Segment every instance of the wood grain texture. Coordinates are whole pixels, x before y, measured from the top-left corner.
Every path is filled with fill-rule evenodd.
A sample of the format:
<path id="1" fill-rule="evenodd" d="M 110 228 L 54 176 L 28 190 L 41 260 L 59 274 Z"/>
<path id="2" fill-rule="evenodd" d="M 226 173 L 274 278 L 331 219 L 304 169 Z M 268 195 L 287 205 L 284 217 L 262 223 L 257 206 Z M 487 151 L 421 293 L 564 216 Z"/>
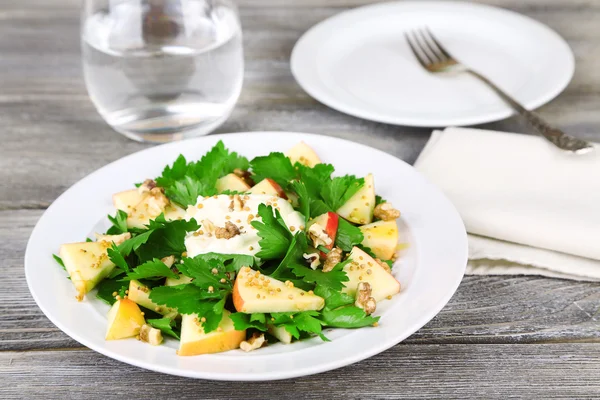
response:
<path id="1" fill-rule="evenodd" d="M 0 144 L 0 394 L 0 398 L 122 398 L 124 393 L 137 398 L 338 398 L 351 399 L 374 398 L 600 398 L 597 378 L 600 367 L 598 312 L 600 305 L 599 284 L 532 277 L 466 277 L 452 300 L 436 318 L 400 345 L 359 364 L 320 375 L 287 381 L 251 384 L 204 382 L 160 375 L 116 362 L 81 347 L 47 320 L 31 298 L 24 279 L 23 256 L 28 236 L 45 208 L 68 187 L 97 168 L 149 145 L 131 142 L 111 130 L 100 118 L 86 94 L 81 72 L 79 42 L 79 0 L 4 0 L 0 6 Z M 429 137 L 430 129 L 399 127 L 361 120 L 329 109 L 308 96 L 292 79 L 288 58 L 296 40 L 315 23 L 346 9 L 379 1 L 368 0 L 239 0 L 246 57 L 245 81 L 242 96 L 232 116 L 217 132 L 285 130 L 321 133 L 368 144 L 412 163 Z M 545 119 L 587 139 L 600 140 L 600 43 L 600 2 L 593 0 L 488 0 L 476 2 L 496 5 L 525 14 L 551 26 L 569 42 L 576 56 L 577 69 L 571 85 L 559 97 L 538 111 Z M 480 127 L 508 131 L 525 131 L 518 119 L 513 118 Z"/>
<path id="2" fill-rule="evenodd" d="M 133 396 L 145 399 L 277 399 L 289 398 L 302 399 L 463 399 L 469 398 L 492 399 L 527 398 L 548 399 L 599 398 L 600 386 L 598 382 L 600 350 L 597 345 L 585 344 L 513 346 L 509 345 L 415 345 L 401 344 L 383 353 L 351 366 L 318 375 L 283 381 L 250 383 L 246 382 L 211 382 L 167 376 L 129 366 L 87 350 L 0 353 L 0 375 L 11 384 L 0 386 L 1 398 L 45 399 L 49 398 L 72 399 L 90 398 L 121 399 L 125 396 Z"/>

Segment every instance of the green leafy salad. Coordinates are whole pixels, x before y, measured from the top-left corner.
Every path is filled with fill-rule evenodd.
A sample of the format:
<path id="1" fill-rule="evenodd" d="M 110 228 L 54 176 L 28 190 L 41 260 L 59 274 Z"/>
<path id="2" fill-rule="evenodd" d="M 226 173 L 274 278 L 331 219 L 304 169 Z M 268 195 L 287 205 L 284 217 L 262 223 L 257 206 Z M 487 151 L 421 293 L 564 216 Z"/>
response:
<path id="1" fill-rule="evenodd" d="M 288 343 L 317 335 L 327 342 L 326 328 L 360 328 L 378 326 L 377 305 L 401 291 L 390 269 L 400 247 L 396 220 L 401 214 L 376 194 L 373 176 L 334 176 L 334 167 L 321 161 L 312 148 L 301 142 L 285 153 L 275 152 L 250 160 L 225 148 L 220 141 L 198 161 L 189 161 L 181 155 L 157 177 L 144 181 L 135 188 L 112 195 L 116 212 L 108 217 L 112 225 L 106 232 L 84 242 L 64 244 L 54 258 L 68 273 L 79 301 L 94 292 L 96 297 L 109 304 L 106 340 L 136 338 L 152 345 L 160 345 L 166 336 L 179 341 L 178 355 L 184 356 L 220 352 L 239 348 L 248 352 L 276 342 Z"/>

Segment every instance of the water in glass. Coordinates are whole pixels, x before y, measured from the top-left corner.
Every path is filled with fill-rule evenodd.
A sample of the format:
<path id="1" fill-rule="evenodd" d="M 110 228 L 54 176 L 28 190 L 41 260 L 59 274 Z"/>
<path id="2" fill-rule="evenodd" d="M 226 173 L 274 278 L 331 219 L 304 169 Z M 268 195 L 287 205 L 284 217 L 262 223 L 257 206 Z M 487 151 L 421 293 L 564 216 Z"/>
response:
<path id="1" fill-rule="evenodd" d="M 90 3 L 85 6 L 82 24 L 82 44 L 84 75 L 89 94 L 102 117 L 116 130 L 133 139 L 161 142 L 208 133 L 220 125 L 230 114 L 240 94 L 243 77 L 243 59 L 241 29 L 235 7 L 225 0 L 107 0 L 102 8 Z"/>

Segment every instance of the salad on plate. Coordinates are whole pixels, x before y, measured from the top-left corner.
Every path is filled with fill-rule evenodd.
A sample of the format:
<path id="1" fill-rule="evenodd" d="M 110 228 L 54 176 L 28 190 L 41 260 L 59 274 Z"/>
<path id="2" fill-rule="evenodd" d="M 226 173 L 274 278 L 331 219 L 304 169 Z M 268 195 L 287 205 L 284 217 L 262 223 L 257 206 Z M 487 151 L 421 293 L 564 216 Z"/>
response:
<path id="1" fill-rule="evenodd" d="M 75 289 L 76 298 L 81 302 L 93 289 L 96 297 L 111 305 L 107 318 L 106 340 L 133 338 L 159 346 L 166 336 L 179 341 L 178 355 L 187 356 L 241 349 L 249 352 L 278 341 L 287 344 L 317 335 L 327 342 L 326 328 L 372 328 L 378 326 L 377 305 L 400 292 L 400 284 L 392 273 L 392 264 L 401 248 L 396 220 L 401 214 L 392 205 L 376 195 L 374 177 L 334 176 L 334 166 L 322 162 L 314 151 L 303 141 L 284 153 L 276 152 L 250 160 L 226 148 L 219 142 L 198 161 L 187 161 L 182 154 L 156 178 L 147 180 L 131 189 L 112 195 L 116 213 L 107 217 L 112 225 L 106 232 L 84 242 L 63 244 L 55 258 L 64 268 Z"/>

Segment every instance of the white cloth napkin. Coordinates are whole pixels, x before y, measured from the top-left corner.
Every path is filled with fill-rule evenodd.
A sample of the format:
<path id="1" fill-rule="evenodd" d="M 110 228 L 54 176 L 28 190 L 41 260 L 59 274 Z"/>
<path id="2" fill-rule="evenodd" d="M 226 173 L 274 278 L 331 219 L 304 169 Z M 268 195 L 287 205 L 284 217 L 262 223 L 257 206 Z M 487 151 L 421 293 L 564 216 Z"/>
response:
<path id="1" fill-rule="evenodd" d="M 415 164 L 416 168 L 444 191 L 459 211 L 469 233 L 469 262 L 467 274 L 530 274 L 582 280 L 600 280 L 600 147 L 585 155 L 568 154 L 555 148 L 541 137 L 462 128 L 450 128 L 441 132 L 436 130 Z"/>

